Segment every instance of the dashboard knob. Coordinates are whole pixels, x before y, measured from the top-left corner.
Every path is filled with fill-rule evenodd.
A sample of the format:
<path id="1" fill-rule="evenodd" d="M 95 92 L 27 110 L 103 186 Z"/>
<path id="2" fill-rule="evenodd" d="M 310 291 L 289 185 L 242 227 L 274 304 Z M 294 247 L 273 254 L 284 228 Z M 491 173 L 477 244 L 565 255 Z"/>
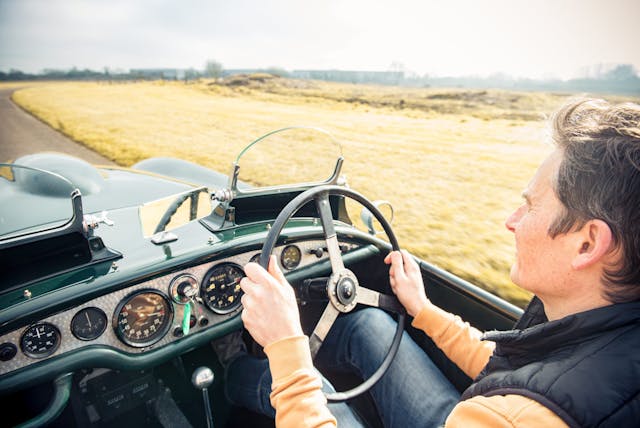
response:
<path id="1" fill-rule="evenodd" d="M 8 361 L 12 359 L 16 354 L 17 352 L 17 348 L 14 344 L 7 342 L 6 343 L 2 343 L 0 346 L 0 361 Z"/>

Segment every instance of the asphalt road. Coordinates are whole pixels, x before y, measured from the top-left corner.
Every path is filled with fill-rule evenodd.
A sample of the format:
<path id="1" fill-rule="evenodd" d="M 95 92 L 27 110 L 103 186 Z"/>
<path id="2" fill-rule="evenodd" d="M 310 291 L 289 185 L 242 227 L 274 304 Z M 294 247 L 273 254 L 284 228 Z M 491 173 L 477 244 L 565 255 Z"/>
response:
<path id="1" fill-rule="evenodd" d="M 51 128 L 24 111 L 12 102 L 10 97 L 15 88 L 0 90 L 0 163 L 12 161 L 24 155 L 45 151 L 63 153 L 75 156 L 93 164 L 114 165 L 114 163 L 82 145 L 77 143 Z"/>

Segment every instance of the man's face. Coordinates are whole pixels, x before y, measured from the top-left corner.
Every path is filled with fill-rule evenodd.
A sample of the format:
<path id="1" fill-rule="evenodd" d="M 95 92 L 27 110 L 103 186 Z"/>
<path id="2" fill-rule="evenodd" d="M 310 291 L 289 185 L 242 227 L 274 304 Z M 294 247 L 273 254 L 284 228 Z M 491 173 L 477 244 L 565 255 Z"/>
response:
<path id="1" fill-rule="evenodd" d="M 562 157 L 561 151 L 554 151 L 541 165 L 523 193 L 525 202 L 510 215 L 506 221 L 506 227 L 515 234 L 516 250 L 516 259 L 511 269 L 511 280 L 517 285 L 541 297 L 550 293 L 558 295 L 564 291 L 571 263 L 571 252 L 565 235 L 559 235 L 552 239 L 548 233 L 549 228 L 553 221 L 562 211 L 562 205 L 552 187 L 552 183 L 556 176 Z"/>

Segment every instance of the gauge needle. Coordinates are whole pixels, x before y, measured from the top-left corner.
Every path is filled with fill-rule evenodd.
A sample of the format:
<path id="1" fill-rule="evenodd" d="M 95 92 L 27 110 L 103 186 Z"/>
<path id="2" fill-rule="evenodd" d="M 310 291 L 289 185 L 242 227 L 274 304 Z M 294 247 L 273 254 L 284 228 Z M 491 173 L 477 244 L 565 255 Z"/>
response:
<path id="1" fill-rule="evenodd" d="M 88 325 L 91 329 L 92 325 L 92 324 L 89 317 L 88 312 L 85 312 L 85 316 L 87 320 L 88 324 Z"/>
<path id="2" fill-rule="evenodd" d="M 35 329 L 38 339 L 40 338 L 40 333 L 38 328 Z"/>
<path id="3" fill-rule="evenodd" d="M 145 313 L 140 313 L 139 317 L 141 318 L 148 317 L 155 315 L 161 315 L 165 312 L 161 311 L 157 311 L 159 312 Z"/>

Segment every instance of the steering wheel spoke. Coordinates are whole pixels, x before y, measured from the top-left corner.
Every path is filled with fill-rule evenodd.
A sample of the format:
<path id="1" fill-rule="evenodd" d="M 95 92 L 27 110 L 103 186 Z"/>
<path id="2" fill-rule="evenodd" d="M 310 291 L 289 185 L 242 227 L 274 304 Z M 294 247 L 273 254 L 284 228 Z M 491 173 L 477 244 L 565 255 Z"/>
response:
<path id="1" fill-rule="evenodd" d="M 327 249 L 332 270 L 335 273 L 341 272 L 344 268 L 344 264 L 342 258 L 333 221 L 328 195 L 328 193 L 323 193 L 316 198 L 316 206 L 318 210 L 323 228 L 327 245 Z"/>
<path id="2" fill-rule="evenodd" d="M 404 307 L 402 305 L 395 296 L 381 293 L 359 285 L 356 299 L 358 303 L 379 308 L 396 313 L 405 313 Z"/>
<path id="3" fill-rule="evenodd" d="M 335 273 L 340 272 L 344 270 L 344 265 L 336 234 L 333 236 L 326 239 L 328 253 L 331 266 L 333 272 Z"/>
<path id="4" fill-rule="evenodd" d="M 314 359 L 337 317 L 340 313 L 330 302 L 326 307 L 322 315 L 310 337 L 309 341 L 312 359 Z"/>

